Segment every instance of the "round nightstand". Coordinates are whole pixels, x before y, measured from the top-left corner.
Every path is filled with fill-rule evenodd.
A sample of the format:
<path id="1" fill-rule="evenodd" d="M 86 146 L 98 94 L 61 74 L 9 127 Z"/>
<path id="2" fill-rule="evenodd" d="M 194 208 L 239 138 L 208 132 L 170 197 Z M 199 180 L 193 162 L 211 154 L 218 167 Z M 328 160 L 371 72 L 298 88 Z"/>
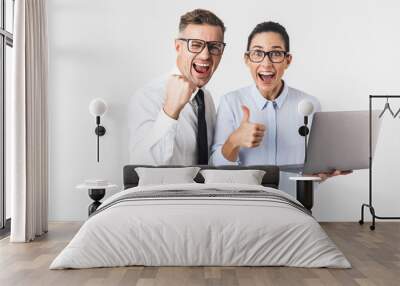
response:
<path id="1" fill-rule="evenodd" d="M 77 189 L 87 189 L 89 197 L 94 201 L 93 203 L 89 205 L 88 210 L 88 215 L 90 216 L 101 204 L 100 200 L 105 196 L 106 189 L 110 189 L 118 187 L 118 186 L 114 184 L 100 185 L 95 185 L 87 184 L 83 183 L 76 186 Z"/>

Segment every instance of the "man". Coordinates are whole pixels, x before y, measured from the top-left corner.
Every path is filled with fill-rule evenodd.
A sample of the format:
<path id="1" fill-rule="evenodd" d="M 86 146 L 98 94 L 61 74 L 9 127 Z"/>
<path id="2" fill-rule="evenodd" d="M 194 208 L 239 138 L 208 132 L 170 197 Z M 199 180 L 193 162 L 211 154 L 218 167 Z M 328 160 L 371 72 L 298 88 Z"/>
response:
<path id="1" fill-rule="evenodd" d="M 315 112 L 320 110 L 320 104 L 316 98 L 296 89 L 289 87 L 282 79 L 286 70 L 290 65 L 292 58 L 290 52 L 289 37 L 284 27 L 274 22 L 265 22 L 257 25 L 249 35 L 247 43 L 247 50 L 244 55 L 245 62 L 255 83 L 222 96 L 219 107 L 211 161 L 215 165 L 235 164 L 240 165 L 277 165 L 300 164 L 304 162 L 304 139 L 298 133 L 298 129 L 303 123 L 303 116 L 298 113 L 297 109 L 300 101 L 307 100 L 313 103 Z M 340 170 L 332 174 L 319 174 L 322 179 L 334 175 L 340 175 Z"/>
<path id="2" fill-rule="evenodd" d="M 181 165 L 208 164 L 209 150 L 212 143 L 216 114 L 214 104 L 210 95 L 204 88 L 219 65 L 225 47 L 224 38 L 225 27 L 223 23 L 216 15 L 209 11 L 200 9 L 196 9 L 183 15 L 180 20 L 178 37 L 175 41 L 175 47 L 177 54 L 176 67 L 171 74 L 156 80 L 138 91 L 132 99 L 130 105 L 130 145 L 131 163 L 138 164 L 165 165 L 172 164 Z"/>

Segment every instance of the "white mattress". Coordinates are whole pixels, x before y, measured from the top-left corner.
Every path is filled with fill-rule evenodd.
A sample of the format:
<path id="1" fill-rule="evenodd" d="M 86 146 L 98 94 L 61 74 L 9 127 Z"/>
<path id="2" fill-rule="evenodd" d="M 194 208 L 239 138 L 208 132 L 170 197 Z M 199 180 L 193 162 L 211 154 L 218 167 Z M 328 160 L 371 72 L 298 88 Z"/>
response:
<path id="1" fill-rule="evenodd" d="M 49 269 L 105 267 L 134 265 L 157 266 L 281 266 L 350 268 L 350 264 L 313 217 L 290 205 L 261 199 L 228 197 L 224 198 L 184 197 L 186 198 L 156 198 L 126 201 L 122 201 L 110 206 L 87 220 L 72 240 L 51 264 Z M 132 192 L 175 190 L 203 190 L 209 188 L 228 191 L 249 189 L 268 191 L 296 202 L 292 197 L 278 190 L 259 186 L 222 184 L 181 184 L 179 185 L 136 187 L 116 194 L 105 201 L 100 208 Z"/>

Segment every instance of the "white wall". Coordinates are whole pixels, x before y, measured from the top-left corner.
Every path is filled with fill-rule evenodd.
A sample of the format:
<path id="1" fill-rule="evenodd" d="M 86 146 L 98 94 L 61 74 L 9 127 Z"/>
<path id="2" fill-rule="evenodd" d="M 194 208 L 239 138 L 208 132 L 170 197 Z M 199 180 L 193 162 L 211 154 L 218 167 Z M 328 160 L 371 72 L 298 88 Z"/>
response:
<path id="1" fill-rule="evenodd" d="M 179 16 L 185 12 L 195 8 L 210 9 L 223 19 L 227 27 L 226 40 L 228 44 L 219 68 L 208 87 L 212 91 L 216 102 L 222 94 L 250 83 L 251 79 L 242 59 L 248 34 L 257 23 L 267 20 L 278 21 L 286 27 L 291 37 L 291 44 L 294 61 L 286 75 L 288 84 L 314 95 L 320 99 L 324 110 L 356 110 L 368 108 L 368 95 L 375 93 L 400 94 L 399 73 L 400 53 L 400 41 L 398 36 L 400 1 L 258 1 L 254 0 L 240 1 L 180 1 L 78 0 L 49 0 L 50 82 L 49 102 L 50 134 L 50 189 L 49 220 L 84 220 L 87 215 L 87 206 L 90 202 L 86 191 L 77 191 L 74 186 L 87 178 L 104 178 L 122 186 L 122 166 L 128 162 L 128 142 L 126 108 L 129 96 L 138 88 L 153 78 L 170 70 L 174 62 L 173 40 L 176 35 Z M 386 119 L 376 154 L 374 177 L 374 199 L 378 215 L 400 215 L 400 193 L 397 189 L 400 157 L 400 119 Z M 359 220 L 360 203 L 368 199 L 368 171 L 359 171 L 350 176 L 332 179 L 320 185 L 316 193 L 314 213 L 319 220 L 326 221 Z M 95 97 L 105 98 L 109 105 L 109 110 L 102 121 L 108 132 L 101 140 L 101 163 L 96 162 L 96 139 L 94 133 L 95 121 L 88 112 L 88 103 Z M 400 101 L 393 101 L 393 106 L 400 109 Z M 384 102 L 375 104 L 381 109 Z"/>

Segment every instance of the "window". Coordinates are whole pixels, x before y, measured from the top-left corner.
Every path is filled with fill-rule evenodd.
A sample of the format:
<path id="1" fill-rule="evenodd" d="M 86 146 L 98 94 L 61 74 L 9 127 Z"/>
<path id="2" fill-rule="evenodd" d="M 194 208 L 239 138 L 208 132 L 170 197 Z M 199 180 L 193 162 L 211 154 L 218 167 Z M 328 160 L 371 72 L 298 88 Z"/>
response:
<path id="1" fill-rule="evenodd" d="M 5 106 L 6 102 L 5 101 L 6 95 L 11 92 L 11 80 L 12 58 L 13 36 L 14 8 L 14 0 L 0 0 L 0 80 L 0 230 L 1 228 L 0 235 L 5 231 L 9 230 L 10 206 L 10 195 L 5 192 L 5 161 Z"/>

